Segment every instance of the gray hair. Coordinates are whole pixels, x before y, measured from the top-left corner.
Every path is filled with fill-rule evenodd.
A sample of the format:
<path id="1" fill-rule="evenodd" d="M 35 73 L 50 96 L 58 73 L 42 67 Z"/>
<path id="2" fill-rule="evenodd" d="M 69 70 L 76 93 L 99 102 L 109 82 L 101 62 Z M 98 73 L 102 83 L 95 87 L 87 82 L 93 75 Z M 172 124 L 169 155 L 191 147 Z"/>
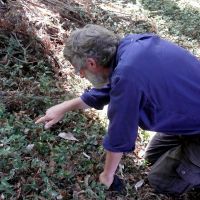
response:
<path id="1" fill-rule="evenodd" d="M 97 63 L 98 64 L 103 67 L 109 67 L 109 65 L 113 58 L 116 52 L 120 37 L 102 26 L 89 24 L 81 28 L 74 31 L 73 31 L 66 41 L 64 51 L 64 57 L 71 62 L 74 67 L 80 69 L 85 66 L 86 60 L 88 58 L 94 58 Z"/>

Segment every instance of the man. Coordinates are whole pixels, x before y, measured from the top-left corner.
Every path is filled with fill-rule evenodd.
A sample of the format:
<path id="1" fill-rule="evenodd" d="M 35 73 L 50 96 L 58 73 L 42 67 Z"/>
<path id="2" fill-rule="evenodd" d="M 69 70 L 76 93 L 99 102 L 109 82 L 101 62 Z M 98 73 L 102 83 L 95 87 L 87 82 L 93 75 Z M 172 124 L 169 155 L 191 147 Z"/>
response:
<path id="1" fill-rule="evenodd" d="M 75 109 L 85 109 L 91 107 L 98 109 L 102 109 L 104 105 L 109 104 L 108 111 L 108 115 L 109 123 L 108 132 L 104 139 L 103 145 L 107 152 L 104 170 L 100 175 L 100 182 L 104 184 L 109 188 L 113 182 L 115 172 L 123 154 L 124 153 L 133 151 L 135 147 L 135 141 L 137 136 L 138 126 L 146 130 L 150 130 L 158 132 L 148 146 L 146 154 L 146 158 L 152 166 L 148 177 L 150 183 L 158 193 L 180 194 L 200 184 L 200 84 L 200 61 L 184 49 L 176 45 L 161 39 L 157 36 L 152 34 L 131 34 L 121 39 L 115 34 L 100 26 L 94 25 L 86 25 L 86 26 L 73 32 L 67 40 L 63 55 L 71 62 L 75 70 L 82 77 L 88 79 L 94 86 L 94 88 L 84 93 L 81 97 L 68 101 L 66 101 L 47 110 L 46 115 L 39 119 L 36 123 L 44 122 L 47 129 L 62 119 L 65 113 Z"/>

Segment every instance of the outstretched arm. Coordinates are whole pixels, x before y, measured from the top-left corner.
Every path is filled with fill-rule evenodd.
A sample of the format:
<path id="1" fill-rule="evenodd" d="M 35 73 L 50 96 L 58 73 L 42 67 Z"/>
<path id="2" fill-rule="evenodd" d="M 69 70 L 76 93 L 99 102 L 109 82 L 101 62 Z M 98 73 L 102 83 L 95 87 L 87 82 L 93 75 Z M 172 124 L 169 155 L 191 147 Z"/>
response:
<path id="1" fill-rule="evenodd" d="M 45 129 L 47 129 L 51 127 L 51 126 L 55 124 L 63 118 L 66 112 L 67 112 L 78 109 L 86 109 L 90 107 L 86 104 L 85 104 L 83 100 L 79 97 L 68 101 L 64 101 L 64 102 L 59 104 L 52 107 L 47 110 L 45 116 L 44 116 L 40 118 L 35 122 L 36 124 L 41 123 L 45 123 Z"/>

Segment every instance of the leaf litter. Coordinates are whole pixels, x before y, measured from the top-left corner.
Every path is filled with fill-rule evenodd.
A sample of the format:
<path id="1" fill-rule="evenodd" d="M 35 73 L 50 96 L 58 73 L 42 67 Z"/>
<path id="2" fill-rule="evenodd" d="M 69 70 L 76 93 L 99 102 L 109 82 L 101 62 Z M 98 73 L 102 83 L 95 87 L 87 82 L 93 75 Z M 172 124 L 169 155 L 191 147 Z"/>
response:
<path id="1" fill-rule="evenodd" d="M 61 132 L 61 134 L 60 132 L 58 136 L 66 140 L 77 141 L 79 140 L 75 138 L 73 134 L 69 132 L 70 133 Z"/>

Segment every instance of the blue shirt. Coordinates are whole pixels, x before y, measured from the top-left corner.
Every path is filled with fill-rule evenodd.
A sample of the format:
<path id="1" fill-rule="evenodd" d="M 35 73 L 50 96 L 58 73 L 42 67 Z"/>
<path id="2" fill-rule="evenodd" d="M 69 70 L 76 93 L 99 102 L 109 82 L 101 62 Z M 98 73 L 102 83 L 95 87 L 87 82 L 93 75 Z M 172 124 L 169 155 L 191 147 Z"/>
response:
<path id="1" fill-rule="evenodd" d="M 194 56 L 184 49 L 176 45 L 162 39 L 155 35 L 147 34 L 131 34 L 122 39 L 119 44 L 114 64 L 110 82 L 107 86 L 101 89 L 92 89 L 84 93 L 81 97 L 86 104 L 97 109 L 102 109 L 104 105 L 109 103 L 108 110 L 108 115 L 109 123 L 108 132 L 104 139 L 104 148 L 113 152 L 129 152 L 135 149 L 135 143 L 139 125 L 142 129 L 173 134 L 195 134 L 200 133 L 200 61 Z"/>

